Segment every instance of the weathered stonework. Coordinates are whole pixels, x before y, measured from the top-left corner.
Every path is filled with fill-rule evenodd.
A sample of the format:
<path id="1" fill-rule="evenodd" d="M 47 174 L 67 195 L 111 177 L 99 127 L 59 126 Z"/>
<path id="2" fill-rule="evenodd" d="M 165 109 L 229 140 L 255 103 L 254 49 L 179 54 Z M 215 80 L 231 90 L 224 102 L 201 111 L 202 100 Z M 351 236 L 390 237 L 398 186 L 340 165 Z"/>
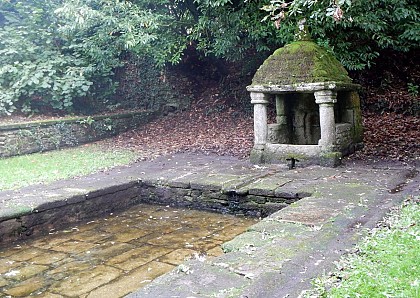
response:
<path id="1" fill-rule="evenodd" d="M 269 215 L 304 197 L 310 196 L 312 194 L 289 191 L 283 192 L 273 190 L 269 192 L 265 190 L 257 188 L 235 190 L 223 189 L 221 185 L 201 184 L 193 185 L 185 183 L 179 184 L 175 187 L 173 183 L 169 183 L 157 181 L 138 180 L 124 184 L 84 193 L 67 196 L 57 194 L 57 200 L 31 208 L 21 208 L 19 212 L 15 210 L 9 214 L 0 214 L 0 244 L 12 241 L 25 239 L 31 236 L 45 234 L 50 230 L 67 226 L 71 223 L 85 221 L 117 211 L 123 210 L 140 203 L 146 203 L 166 205 L 234 214 L 240 214 L 249 216 L 264 217 Z"/>
<path id="2" fill-rule="evenodd" d="M 82 117 L 59 120 L 40 121 L 5 125 L 0 125 L 0 157 L 7 157 L 37 152 L 53 150 L 64 147 L 69 147 L 95 141 L 116 135 L 122 132 L 135 128 L 148 122 L 156 116 L 158 112 L 144 112 L 134 112 L 121 114 L 87 117 Z"/>
<path id="3" fill-rule="evenodd" d="M 259 85 L 263 86 L 288 85 L 326 82 L 335 81 L 333 82 L 351 83 L 351 79 L 349 78 L 345 69 L 333 55 L 325 50 L 314 42 L 305 40 L 306 41 L 297 41 L 287 45 L 284 47 L 276 50 L 263 64 L 258 70 L 253 79 L 252 84 L 254 86 Z"/>
<path id="4" fill-rule="evenodd" d="M 362 130 L 360 106 L 360 101 L 357 93 L 358 85 L 352 83 L 345 69 L 333 55 L 310 40 L 306 39 L 297 41 L 275 51 L 256 72 L 251 85 L 247 87 L 254 105 L 254 125 L 255 143 L 250 156 L 252 163 L 282 163 L 288 160 L 297 160 L 301 165 L 318 164 L 326 166 L 335 166 L 339 164 L 342 156 L 350 154 L 362 146 Z M 274 99 L 276 104 L 276 124 L 267 124 L 267 108 L 269 101 Z M 307 37 L 307 34 L 301 35 Z"/>

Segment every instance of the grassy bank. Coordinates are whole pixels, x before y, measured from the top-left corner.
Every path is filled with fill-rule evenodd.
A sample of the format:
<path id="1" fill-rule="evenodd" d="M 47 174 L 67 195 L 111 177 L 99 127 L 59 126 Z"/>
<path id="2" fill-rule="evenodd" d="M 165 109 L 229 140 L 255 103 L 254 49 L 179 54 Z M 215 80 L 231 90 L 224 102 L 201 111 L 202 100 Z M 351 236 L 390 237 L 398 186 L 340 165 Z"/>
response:
<path id="1" fill-rule="evenodd" d="M 357 252 L 346 256 L 337 265 L 337 271 L 327 276 L 321 277 L 315 281 L 315 289 L 306 295 L 306 297 L 387 297 L 420 297 L 420 197 L 408 200 L 401 209 L 393 211 L 380 227 L 372 230 L 369 234 L 357 247 Z"/>
<path id="2" fill-rule="evenodd" d="M 0 159 L 0 190 L 14 189 L 37 183 L 48 183 L 56 180 L 69 178 L 77 176 L 85 175 L 117 166 L 132 163 L 136 158 L 136 154 L 129 150 L 112 150 L 103 148 L 97 145 L 86 145 L 77 147 L 42 153 L 38 153 L 2 159 Z"/>

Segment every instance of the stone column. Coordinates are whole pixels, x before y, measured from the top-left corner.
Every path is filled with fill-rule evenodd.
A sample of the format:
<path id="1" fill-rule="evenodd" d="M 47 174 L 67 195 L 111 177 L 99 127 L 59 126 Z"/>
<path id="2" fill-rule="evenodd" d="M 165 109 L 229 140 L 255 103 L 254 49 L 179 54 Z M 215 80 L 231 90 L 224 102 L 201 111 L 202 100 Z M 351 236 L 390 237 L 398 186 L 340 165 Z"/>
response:
<path id="1" fill-rule="evenodd" d="M 276 123 L 279 124 L 283 125 L 287 124 L 287 120 L 285 108 L 285 96 L 282 94 L 277 94 L 276 97 Z"/>
<path id="2" fill-rule="evenodd" d="M 268 95 L 263 93 L 251 92 L 250 97 L 251 95 L 251 102 L 254 106 L 254 148 L 262 150 L 267 142 L 267 131 L 268 133 L 267 124 L 267 113 Z"/>
<path id="3" fill-rule="evenodd" d="M 336 140 L 336 131 L 334 113 L 334 105 L 337 101 L 337 92 L 332 90 L 323 90 L 321 91 L 317 91 L 314 93 L 316 102 L 319 106 L 320 125 L 321 133 L 321 138 L 319 141 L 319 145 L 327 149 L 334 147 Z"/>

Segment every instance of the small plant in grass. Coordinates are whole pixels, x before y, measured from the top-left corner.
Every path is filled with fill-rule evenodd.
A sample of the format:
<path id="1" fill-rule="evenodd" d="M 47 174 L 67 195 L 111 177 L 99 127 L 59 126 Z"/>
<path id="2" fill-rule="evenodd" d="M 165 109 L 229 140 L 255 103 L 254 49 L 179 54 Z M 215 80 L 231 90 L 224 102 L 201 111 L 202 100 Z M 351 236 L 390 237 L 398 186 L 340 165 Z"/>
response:
<path id="1" fill-rule="evenodd" d="M 419 95 L 419 86 L 413 83 L 408 83 L 407 85 L 408 91 L 411 96 L 416 97 Z"/>
<path id="2" fill-rule="evenodd" d="M 305 297 L 403 297 L 420 297 L 420 198 L 416 197 L 407 201 L 402 208 L 391 213 L 380 227 L 370 231 L 369 236 L 359 244 L 356 253 L 348 255 L 337 263 L 338 270 L 329 276 L 322 276 L 315 280 L 313 290 L 305 294 Z"/>
<path id="3" fill-rule="evenodd" d="M 42 153 L 38 153 L 8 158 L 0 159 L 0 190 L 15 189 L 33 184 L 44 183 L 48 183 L 56 180 L 69 178 L 89 174 L 116 166 L 125 165 L 135 161 L 137 157 L 135 153 L 129 150 L 117 150 L 105 149 L 96 145 L 91 144 L 84 146 Z"/>
<path id="4" fill-rule="evenodd" d="M 95 119 L 94 119 L 90 116 L 87 117 L 79 121 L 77 121 L 81 124 L 85 124 L 89 126 L 91 126 L 95 121 Z"/>

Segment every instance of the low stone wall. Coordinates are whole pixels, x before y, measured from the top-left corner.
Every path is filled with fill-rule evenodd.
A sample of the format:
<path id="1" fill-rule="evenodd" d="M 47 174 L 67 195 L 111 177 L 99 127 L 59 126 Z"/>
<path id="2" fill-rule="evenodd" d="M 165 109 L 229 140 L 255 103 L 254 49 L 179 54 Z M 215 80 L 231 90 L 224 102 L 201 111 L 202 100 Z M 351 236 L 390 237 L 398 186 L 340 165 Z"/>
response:
<path id="1" fill-rule="evenodd" d="M 359 150 L 364 147 L 362 142 L 355 142 L 355 140 L 353 137 L 353 129 L 351 124 L 347 123 L 340 123 L 336 124 L 336 141 L 338 148 L 338 149 L 342 154 L 344 156 L 354 153 L 357 150 Z"/>
<path id="2" fill-rule="evenodd" d="M 257 217 L 265 217 L 275 212 L 304 197 L 312 195 L 309 193 L 277 193 L 261 189 L 253 189 L 245 192 L 221 190 L 217 185 L 189 185 L 185 183 L 178 183 L 175 185 L 156 185 L 156 183 L 144 181 L 139 189 L 139 197 L 142 203 L 147 203 L 169 205 L 216 212 Z"/>
<path id="3" fill-rule="evenodd" d="M 46 234 L 51 230 L 66 227 L 73 223 L 86 221 L 115 212 L 122 211 L 132 206 L 143 203 L 166 205 L 240 215 L 263 217 L 267 216 L 279 210 L 300 199 L 312 195 L 305 192 L 283 192 L 277 193 L 263 189 L 254 189 L 243 191 L 224 191 L 218 185 L 178 183 L 174 185 L 164 184 L 154 181 L 142 181 L 138 180 L 89 192 L 70 195 L 61 194 L 52 201 L 44 202 L 29 208 L 25 208 L 9 213 L 0 212 L 0 245 L 9 243 L 18 240 L 24 240 L 29 237 Z"/>
<path id="4" fill-rule="evenodd" d="M 66 119 L 41 121 L 4 125 L 0 125 L 0 157 L 7 157 L 37 152 L 53 150 L 58 148 L 74 146 L 103 139 L 137 127 L 145 124 L 152 120 L 158 112 L 146 111 L 119 114 L 87 117 L 82 117 Z"/>
<path id="5" fill-rule="evenodd" d="M 336 126 L 336 143 L 339 148 L 340 151 L 346 150 L 352 143 L 352 125 L 348 123 L 337 123 Z"/>

